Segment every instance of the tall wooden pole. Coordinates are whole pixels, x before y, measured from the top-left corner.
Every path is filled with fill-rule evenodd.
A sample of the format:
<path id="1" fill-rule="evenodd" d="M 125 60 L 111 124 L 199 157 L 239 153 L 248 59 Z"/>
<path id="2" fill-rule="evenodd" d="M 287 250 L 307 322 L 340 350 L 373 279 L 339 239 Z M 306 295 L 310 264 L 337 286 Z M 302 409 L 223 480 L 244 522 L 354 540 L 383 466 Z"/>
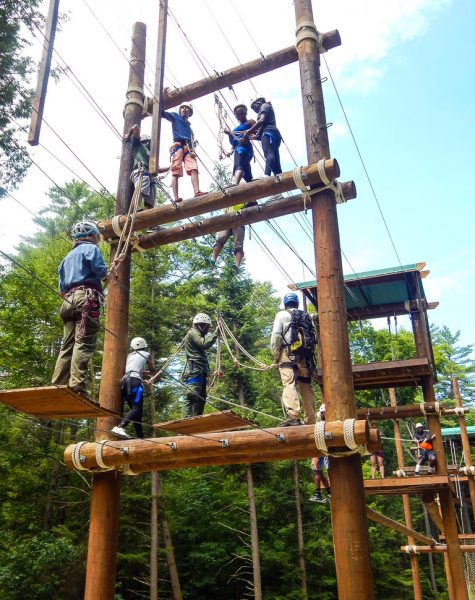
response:
<path id="1" fill-rule="evenodd" d="M 301 579 L 302 597 L 304 600 L 308 600 L 307 578 L 304 548 L 303 522 L 302 515 L 299 482 L 299 469 L 297 460 L 292 462 L 292 471 L 296 509 L 296 519 L 297 531 L 298 551 L 299 563 L 301 575 Z"/>
<path id="2" fill-rule="evenodd" d="M 455 600 L 468 600 L 468 595 L 458 534 L 455 510 L 450 490 L 442 490 L 439 494 L 443 525 L 448 549 L 446 565 L 450 574 L 447 581 L 452 582 L 452 595 Z M 419 287 L 417 292 L 420 309 L 412 314 L 412 321 L 417 357 L 431 358 L 431 348 L 426 317 L 422 304 Z M 447 465 L 445 451 L 443 443 L 439 415 L 428 415 L 427 419 L 430 432 L 435 435 L 433 442 L 433 449 L 436 455 L 436 474 L 447 475 Z M 436 402 L 433 376 L 424 376 L 422 380 L 422 389 L 425 402 Z"/>
<path id="3" fill-rule="evenodd" d="M 328 420 L 354 418 L 356 412 L 347 327 L 347 314 L 345 305 L 343 273 L 335 197 L 331 191 L 321 193 L 312 211 L 318 284 L 317 291 L 318 295 L 320 330 L 320 343 L 323 361 L 323 390 Z M 360 455 L 355 455 L 331 460 L 332 480 L 332 497 L 331 508 L 339 600 L 372 600 L 374 596 L 374 587 L 370 556 L 368 529 Z M 330 156 L 326 117 L 321 83 L 318 35 L 314 24 L 311 0 L 295 0 L 297 39 L 308 161 L 314 162 Z"/>
<path id="4" fill-rule="evenodd" d="M 458 418 L 461 435 L 462 447 L 465 465 L 468 467 L 472 466 L 472 461 L 471 457 L 470 446 L 465 419 L 463 415 Z M 453 392 L 457 407 L 462 408 L 463 404 L 460 392 L 458 378 L 453 375 L 452 380 Z M 468 478 L 468 484 L 473 516 L 475 521 L 475 480 L 473 476 L 469 475 Z"/>
<path id="5" fill-rule="evenodd" d="M 414 600 L 423 600 L 420 578 L 419 564 L 417 555 L 411 553 L 410 559 L 413 583 L 414 596 Z M 399 422 L 395 419 L 393 423 L 398 469 L 404 469 L 404 453 L 402 441 L 400 433 Z M 403 494 L 402 496 L 403 508 L 406 527 L 412 529 L 412 521 L 410 505 L 410 499 L 408 494 Z M 390 403 L 392 407 L 397 407 L 396 393 L 394 388 L 389 388 Z M 414 538 L 408 535 L 407 542 L 408 545 L 414 545 Z"/>
<path id="6" fill-rule="evenodd" d="M 120 478 L 114 471 L 94 475 L 92 488 L 85 596 L 85 600 L 112 600 L 115 596 L 115 582 L 119 513 Z M 120 379 L 123 374 L 127 350 L 129 293 L 130 277 L 130 254 L 120 264 L 117 274 L 109 282 L 101 382 L 100 391 L 100 404 L 106 408 L 119 412 L 121 407 L 120 388 Z M 134 123 L 140 123 L 142 110 L 139 105 L 143 97 L 139 90 L 143 88 L 145 60 L 146 26 L 142 23 L 134 23 L 127 97 L 124 113 L 124 135 Z M 122 150 L 116 204 L 116 214 L 126 213 L 131 199 L 133 190 L 130 179 L 133 163 L 133 159 L 129 144 L 124 144 Z M 98 418 L 97 423 L 96 441 L 108 438 L 110 429 L 117 423 L 114 418 Z M 114 249 L 110 258 L 114 259 Z"/>
<path id="7" fill-rule="evenodd" d="M 160 0 L 159 19 L 155 76 L 154 93 L 154 99 L 152 121 L 152 128 L 149 169 L 150 175 L 157 176 L 159 165 L 159 155 L 161 127 L 161 116 L 163 108 L 163 85 L 165 66 L 165 52 L 166 42 L 167 22 L 168 0 Z"/>

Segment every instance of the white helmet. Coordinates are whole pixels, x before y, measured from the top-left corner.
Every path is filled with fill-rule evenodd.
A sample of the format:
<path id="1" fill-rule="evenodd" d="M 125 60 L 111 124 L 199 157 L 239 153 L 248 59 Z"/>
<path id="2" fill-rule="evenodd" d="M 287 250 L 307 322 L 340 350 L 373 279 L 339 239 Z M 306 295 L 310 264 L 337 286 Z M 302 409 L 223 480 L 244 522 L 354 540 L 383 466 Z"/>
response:
<path id="1" fill-rule="evenodd" d="M 423 428 L 424 427 L 422 423 L 420 423 L 420 422 L 416 424 L 415 428 L 418 429 L 419 427 Z"/>
<path id="2" fill-rule="evenodd" d="M 237 109 L 240 108 L 242 108 L 247 114 L 247 106 L 243 103 L 241 102 L 236 104 L 233 109 L 233 113 L 235 114 Z"/>
<path id="3" fill-rule="evenodd" d="M 197 313 L 193 319 L 193 324 L 204 324 L 211 325 L 211 319 L 207 314 L 203 313 Z"/>
<path id="4" fill-rule="evenodd" d="M 320 413 L 325 412 L 325 405 L 324 403 L 320 405 L 318 412 Z"/>
<path id="5" fill-rule="evenodd" d="M 190 115 L 191 117 L 193 114 L 193 108 L 191 103 L 187 102 L 184 102 L 180 104 L 179 109 L 180 114 L 183 107 L 187 107 L 189 109 Z"/>
<path id="6" fill-rule="evenodd" d="M 147 343 L 145 339 L 141 337 L 136 337 L 134 338 L 133 338 L 130 344 L 131 349 L 135 350 L 139 350 L 146 349 L 147 347 Z"/>
<path id="7" fill-rule="evenodd" d="M 141 134 L 140 141 L 145 144 L 151 142 L 151 138 L 150 135 L 146 134 L 142 135 Z"/>
<path id="8" fill-rule="evenodd" d="M 252 107 L 253 109 L 254 104 L 259 103 L 263 103 L 265 102 L 265 98 L 262 96 L 257 96 L 253 98 L 252 98 L 250 102 L 251 109 Z"/>
<path id="9" fill-rule="evenodd" d="M 96 224 L 92 221 L 88 220 L 82 220 L 74 225 L 71 231 L 71 236 L 75 239 L 92 235 L 98 235 L 99 231 Z"/>

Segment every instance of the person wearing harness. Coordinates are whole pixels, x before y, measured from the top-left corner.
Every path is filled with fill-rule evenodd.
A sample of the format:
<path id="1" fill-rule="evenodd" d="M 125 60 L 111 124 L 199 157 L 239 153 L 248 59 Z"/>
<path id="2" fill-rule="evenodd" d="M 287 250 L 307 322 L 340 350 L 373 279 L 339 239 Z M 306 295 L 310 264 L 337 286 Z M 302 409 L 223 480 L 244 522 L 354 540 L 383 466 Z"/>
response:
<path id="1" fill-rule="evenodd" d="M 100 325 L 99 319 L 102 296 L 101 280 L 105 280 L 107 276 L 107 268 L 97 244 L 99 240 L 99 230 L 94 222 L 87 220 L 79 221 L 72 229 L 73 248 L 62 261 L 59 267 L 59 292 L 63 300 L 60 310 L 60 315 L 63 321 L 64 328 L 62 346 L 57 359 L 51 382 L 54 385 L 67 385 L 72 389 L 82 394 L 86 393 L 88 364 L 94 353 L 96 347 L 97 335 Z"/>
<path id="2" fill-rule="evenodd" d="M 232 132 L 225 130 L 229 137 L 234 150 L 234 162 L 233 179 L 234 185 L 238 185 L 243 178 L 247 182 L 252 181 L 252 174 L 250 162 L 253 156 L 253 150 L 251 142 L 243 140 L 243 133 L 255 123 L 253 120 L 247 120 L 247 107 L 243 104 L 238 104 L 234 109 L 234 113 L 239 122 L 238 126 L 234 128 Z M 245 233 L 245 226 L 239 224 L 239 226 L 218 232 L 216 240 L 213 249 L 213 257 L 210 261 L 211 265 L 215 267 L 216 261 L 228 239 L 232 236 L 234 241 L 235 264 L 238 269 L 244 256 L 244 252 L 243 248 Z M 224 209 L 224 213 L 229 213 L 253 206 L 257 205 L 257 201 L 252 201 L 229 207 Z"/>
<path id="3" fill-rule="evenodd" d="M 437 436 L 431 435 L 429 431 L 425 430 L 422 423 L 417 423 L 413 437 L 413 441 L 418 445 L 418 461 L 415 470 L 415 475 L 420 477 L 420 468 L 427 462 L 429 462 L 428 470 L 428 474 L 432 475 L 434 471 L 436 460 L 436 453 L 433 451 L 432 440 Z"/>
<path id="4" fill-rule="evenodd" d="M 271 339 L 271 349 L 275 362 L 278 366 L 283 386 L 282 405 L 287 418 L 280 426 L 293 426 L 302 424 L 299 418 L 301 408 L 299 398 L 299 393 L 303 401 L 304 423 L 310 424 L 315 422 L 315 395 L 311 385 L 311 374 L 314 367 L 315 330 L 308 314 L 298 310 L 299 302 L 297 294 L 292 292 L 283 296 L 284 309 L 277 313 L 274 321 Z M 313 345 L 304 343 L 307 333 L 303 331 L 303 327 L 294 327 L 294 323 L 298 324 L 295 318 L 308 323 L 308 328 L 313 328 Z M 297 335 L 300 341 L 294 339 Z"/>
<path id="5" fill-rule="evenodd" d="M 156 195 L 156 180 L 150 176 L 149 171 L 150 149 L 150 136 L 146 135 L 140 136 L 140 126 L 134 123 L 123 140 L 123 142 L 130 142 L 132 152 L 134 159 L 134 164 L 130 179 L 137 186 L 142 171 L 141 192 L 141 198 L 143 198 L 145 210 L 155 207 Z M 170 167 L 163 167 L 158 169 L 158 173 L 166 173 Z"/>
<path id="6" fill-rule="evenodd" d="M 193 325 L 184 338 L 184 345 L 186 357 L 186 364 L 182 375 L 182 379 L 185 383 L 187 392 L 185 398 L 183 414 L 184 418 L 197 416 L 203 414 L 205 404 L 207 395 L 207 379 L 209 372 L 209 364 L 206 352 L 215 342 L 218 334 L 216 329 L 213 333 L 208 333 L 212 322 L 208 314 L 200 313 L 193 318 Z"/>
<path id="7" fill-rule="evenodd" d="M 274 110 L 272 104 L 263 97 L 259 96 L 251 101 L 251 109 L 258 114 L 256 123 L 249 128 L 243 135 L 243 141 L 248 140 L 250 135 L 254 134 L 256 138 L 261 141 L 263 151 L 265 160 L 265 175 L 269 177 L 272 173 L 275 175 L 282 173 L 279 150 L 282 139 L 280 132 L 276 125 L 276 120 Z"/>
<path id="8" fill-rule="evenodd" d="M 172 180 L 172 190 L 175 202 L 180 202 L 183 200 L 178 193 L 178 179 L 183 176 L 183 164 L 187 174 L 190 176 L 195 198 L 207 194 L 199 190 L 199 179 L 198 168 L 195 151 L 194 152 L 195 144 L 194 135 L 189 122 L 189 118 L 193 115 L 193 109 L 191 103 L 183 102 L 179 108 L 179 113 L 162 111 L 162 117 L 171 122 L 172 126 L 173 143 L 170 149 L 170 153 Z"/>
<path id="9" fill-rule="evenodd" d="M 122 412 L 126 403 L 130 409 L 127 415 L 122 419 L 120 423 L 110 431 L 120 437 L 131 437 L 125 432 L 125 428 L 131 421 L 134 425 L 137 438 L 143 438 L 143 430 L 142 423 L 144 390 L 142 376 L 144 373 L 149 374 L 154 371 L 154 366 L 150 358 L 150 354 L 147 350 L 147 344 L 146 340 L 140 337 L 134 337 L 131 342 L 130 347 L 132 351 L 128 355 L 126 360 L 125 373 L 121 380 Z M 145 365 L 149 371 L 144 371 Z"/>
<path id="10" fill-rule="evenodd" d="M 328 479 L 324 473 L 324 469 L 329 470 L 329 460 L 328 456 L 321 456 L 319 457 L 315 457 L 311 459 L 311 466 L 314 477 L 315 489 L 314 495 L 310 497 L 309 501 L 320 503 L 327 503 L 331 498 L 331 491 Z M 325 421 L 325 404 L 322 403 L 317 413 L 317 421 Z M 321 488 L 322 484 L 327 496 L 324 499 L 321 494 Z"/>

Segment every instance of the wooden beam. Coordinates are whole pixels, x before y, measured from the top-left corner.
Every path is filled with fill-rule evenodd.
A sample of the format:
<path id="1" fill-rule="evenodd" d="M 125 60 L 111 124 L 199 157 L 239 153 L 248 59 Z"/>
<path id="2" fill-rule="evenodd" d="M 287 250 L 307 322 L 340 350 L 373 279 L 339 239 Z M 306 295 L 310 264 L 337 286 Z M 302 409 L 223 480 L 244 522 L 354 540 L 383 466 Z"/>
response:
<path id="1" fill-rule="evenodd" d="M 453 489 L 452 484 L 448 476 L 434 476 L 422 476 L 410 478 L 401 478 L 369 479 L 364 480 L 364 486 L 366 494 L 373 495 L 389 495 L 412 494 L 421 494 L 427 491 L 440 491 L 447 490 L 450 495 Z"/>
<path id="2" fill-rule="evenodd" d="M 367 515 L 369 519 L 388 528 L 395 530 L 404 535 L 420 541 L 427 545 L 432 546 L 436 544 L 436 541 L 398 522 L 368 507 L 367 508 Z"/>
<path id="3" fill-rule="evenodd" d="M 43 45 L 42 55 L 38 75 L 37 86 L 34 98 L 32 104 L 32 111 L 28 139 L 28 143 L 33 146 L 38 145 L 48 84 L 50 73 L 52 55 L 54 44 L 57 22 L 59 7 L 59 0 L 50 0 Z"/>
<path id="4" fill-rule="evenodd" d="M 250 207 L 202 220 L 198 222 L 189 222 L 179 226 L 168 228 L 158 232 L 139 236 L 138 242 L 134 247 L 133 251 L 145 250 L 177 242 L 195 238 L 244 225 L 260 222 L 305 210 L 303 195 L 291 195 L 293 196 L 268 201 L 257 206 Z M 306 202 L 307 209 L 319 200 L 317 195 Z M 356 197 L 352 193 L 345 196 L 346 200 Z M 347 182 L 349 190 L 353 190 L 352 182 Z"/>
<path id="5" fill-rule="evenodd" d="M 224 192 L 213 192 L 197 198 L 186 200 L 180 203 L 176 207 L 171 203 L 137 213 L 134 223 L 133 231 L 143 230 L 153 226 L 178 221 L 184 218 L 202 215 L 208 212 L 252 201 L 272 195 L 280 194 L 297 188 L 292 170 L 275 177 L 269 177 L 225 189 Z M 302 177 L 306 185 L 319 184 L 323 183 L 316 163 L 302 169 Z M 339 166 L 336 159 L 325 160 L 325 171 L 329 179 L 333 179 L 339 176 Z M 112 220 L 98 222 L 99 229 L 105 238 L 111 239 L 116 237 L 112 227 Z M 122 229 L 127 221 L 127 215 L 122 215 L 118 220 L 118 226 Z"/>
<path id="6" fill-rule="evenodd" d="M 183 101 L 191 101 L 211 93 L 265 73 L 298 61 L 298 57 L 295 45 L 284 49 L 232 68 L 204 79 L 173 90 L 167 89 L 164 92 L 165 109 L 180 105 Z M 341 39 L 338 30 L 322 33 L 322 46 L 327 51 L 340 45 Z"/>
<path id="7" fill-rule="evenodd" d="M 432 402 L 426 402 L 423 409 L 420 404 L 414 405 L 398 405 L 396 408 L 387 406 L 362 408 L 357 409 L 357 417 L 360 419 L 378 420 L 397 419 L 403 419 L 417 417 L 423 417 L 432 414 L 436 415 L 436 403 Z M 446 416 L 457 416 L 455 409 L 446 407 L 439 405 L 440 414 Z M 463 408 L 468 413 L 470 408 Z"/>
<path id="8" fill-rule="evenodd" d="M 294 458 L 295 452 L 303 451 L 307 457 L 315 456 L 317 452 L 315 445 L 314 428 L 313 424 L 295 427 L 258 429 L 200 434 L 192 436 L 180 436 L 160 438 L 154 438 L 150 440 L 132 439 L 125 441 L 108 442 L 102 449 L 102 459 L 107 466 L 113 468 L 126 464 L 152 463 L 161 461 L 171 470 L 179 461 L 186 462 L 198 458 L 210 459 L 211 463 L 224 457 L 238 455 L 244 457 L 243 462 L 260 462 L 256 459 L 257 453 L 271 455 L 281 453 L 289 458 Z M 343 429 L 344 425 L 342 421 L 326 423 L 327 447 L 345 447 Z M 89 469 L 95 469 L 99 467 L 96 456 L 96 443 L 90 442 L 81 447 L 82 467 Z M 355 421 L 355 439 L 358 444 L 368 444 L 371 439 L 369 424 L 364 421 Z M 74 468 L 73 453 L 76 443 L 67 447 L 64 454 L 66 463 L 69 468 Z M 127 447 L 127 453 L 122 449 Z M 222 440 L 227 440 L 225 444 Z"/>
<path id="9" fill-rule="evenodd" d="M 447 553 L 447 544 L 438 544 L 434 546 L 401 546 L 401 552 L 408 554 L 435 553 Z M 475 545 L 460 545 L 460 551 L 463 553 L 475 553 Z M 463 583 L 465 586 L 465 578 Z"/>
<path id="10" fill-rule="evenodd" d="M 149 166 L 149 172 L 151 176 L 157 176 L 159 165 L 159 156 L 161 133 L 161 129 L 162 113 L 164 104 L 163 97 L 163 83 L 165 67 L 165 55 L 167 24 L 168 0 L 161 0 L 159 7 L 159 20 L 157 40 L 156 68 L 155 73 L 154 96 L 152 123 L 152 129 Z"/>
<path id="11" fill-rule="evenodd" d="M 458 417 L 459 424 L 462 444 L 462 449 L 464 458 L 465 466 L 470 467 L 472 464 L 470 441 L 468 435 L 466 423 L 464 415 Z M 463 408 L 462 398 L 460 392 L 458 379 L 456 376 L 452 376 L 452 386 L 457 408 Z M 472 515 L 475 516 L 475 479 L 469 476 L 468 481 L 469 492 L 470 498 L 470 502 L 472 506 Z"/>

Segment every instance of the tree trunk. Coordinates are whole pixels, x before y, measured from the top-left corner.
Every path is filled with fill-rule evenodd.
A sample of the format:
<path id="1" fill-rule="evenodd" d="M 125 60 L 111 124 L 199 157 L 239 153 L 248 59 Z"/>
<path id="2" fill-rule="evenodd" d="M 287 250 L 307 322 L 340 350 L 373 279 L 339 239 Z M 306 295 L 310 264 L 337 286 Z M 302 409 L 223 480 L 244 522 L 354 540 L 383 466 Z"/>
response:
<path id="1" fill-rule="evenodd" d="M 307 581 L 304 548 L 304 542 L 302 520 L 302 515 L 300 499 L 299 480 L 299 470 L 297 461 L 293 461 L 293 467 L 292 472 L 293 476 L 294 490 L 296 506 L 296 517 L 297 529 L 298 549 L 299 563 L 301 574 L 301 581 L 302 593 L 304 600 L 308 600 Z"/>
<path id="2" fill-rule="evenodd" d="M 166 515 L 165 509 L 162 502 L 162 515 L 161 522 L 168 566 L 174 600 L 182 600 L 182 596 L 179 578 L 175 558 L 174 551 L 169 524 Z M 161 498 L 161 484 L 159 475 L 157 472 L 157 486 L 158 498 Z"/>

